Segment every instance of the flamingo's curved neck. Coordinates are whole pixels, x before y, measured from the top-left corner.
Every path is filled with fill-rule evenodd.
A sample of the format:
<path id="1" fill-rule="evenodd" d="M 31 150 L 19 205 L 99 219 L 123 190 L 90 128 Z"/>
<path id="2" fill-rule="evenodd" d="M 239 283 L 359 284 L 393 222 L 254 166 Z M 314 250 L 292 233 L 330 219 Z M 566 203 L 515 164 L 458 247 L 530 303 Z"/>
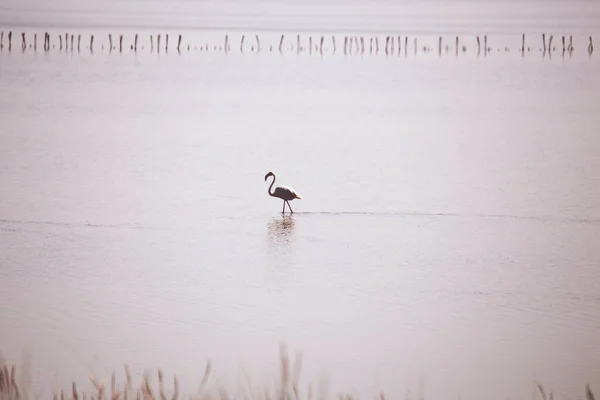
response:
<path id="1" fill-rule="evenodd" d="M 274 174 L 272 175 L 273 179 L 272 182 L 268 189 L 268 193 L 270 196 L 274 196 L 274 195 L 271 191 L 272 188 L 274 184 L 276 178 Z"/>

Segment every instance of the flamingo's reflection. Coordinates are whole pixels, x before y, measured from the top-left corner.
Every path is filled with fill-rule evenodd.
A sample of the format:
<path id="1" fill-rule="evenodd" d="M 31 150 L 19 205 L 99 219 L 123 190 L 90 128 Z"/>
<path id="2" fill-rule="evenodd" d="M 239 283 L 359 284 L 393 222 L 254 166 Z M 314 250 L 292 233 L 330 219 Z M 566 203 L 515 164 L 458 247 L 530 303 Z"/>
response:
<path id="1" fill-rule="evenodd" d="M 268 224 L 268 233 L 270 241 L 274 244 L 289 244 L 291 237 L 293 234 L 295 222 L 293 215 L 284 215 L 273 218 Z"/>

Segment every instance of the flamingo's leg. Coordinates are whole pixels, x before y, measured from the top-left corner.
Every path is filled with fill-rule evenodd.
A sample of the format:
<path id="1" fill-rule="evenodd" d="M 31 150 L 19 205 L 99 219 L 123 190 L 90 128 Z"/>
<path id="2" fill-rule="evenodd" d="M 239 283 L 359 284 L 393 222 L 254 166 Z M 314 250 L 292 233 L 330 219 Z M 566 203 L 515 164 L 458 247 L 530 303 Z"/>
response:
<path id="1" fill-rule="evenodd" d="M 290 213 L 293 213 L 293 211 L 288 201 L 286 199 L 286 202 L 288 206 L 289 210 L 290 208 Z"/>
<path id="2" fill-rule="evenodd" d="M 285 208 L 286 202 L 284 199 L 283 203 L 283 207 L 282 214 L 285 213 Z"/>

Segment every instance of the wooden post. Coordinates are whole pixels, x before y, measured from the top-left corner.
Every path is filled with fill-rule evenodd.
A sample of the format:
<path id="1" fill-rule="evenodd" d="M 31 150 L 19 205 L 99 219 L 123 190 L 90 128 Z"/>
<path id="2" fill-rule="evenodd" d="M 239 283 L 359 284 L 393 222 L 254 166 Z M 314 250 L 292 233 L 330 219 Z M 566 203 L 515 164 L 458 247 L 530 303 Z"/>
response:
<path id="1" fill-rule="evenodd" d="M 364 43 L 364 37 L 361 36 L 361 53 L 364 53 L 365 48 Z"/>
<path id="2" fill-rule="evenodd" d="M 25 32 L 22 32 L 22 50 L 25 51 L 26 47 L 26 41 Z"/>
<path id="3" fill-rule="evenodd" d="M 113 35 L 109 34 L 109 47 L 111 52 L 113 48 L 112 40 L 112 36 Z"/>
<path id="4" fill-rule="evenodd" d="M 282 34 L 280 41 L 279 47 L 279 51 L 280 53 L 282 52 L 282 48 L 284 39 L 284 34 Z"/>
<path id="5" fill-rule="evenodd" d="M 134 42 L 134 51 L 138 52 L 137 51 L 138 37 L 138 36 L 137 32 L 135 35 Z"/>
<path id="6" fill-rule="evenodd" d="M 160 51 L 160 46 L 161 36 L 159 33 L 157 36 L 157 53 L 161 52 Z"/>
<path id="7" fill-rule="evenodd" d="M 545 33 L 542 33 L 543 47 L 543 53 L 545 54 L 547 50 L 546 46 Z"/>
<path id="8" fill-rule="evenodd" d="M 71 38 L 71 51 L 73 51 L 74 47 L 74 36 L 72 33 Z"/>
<path id="9" fill-rule="evenodd" d="M 35 33 L 34 36 L 34 53 L 37 49 L 37 33 Z"/>
<path id="10" fill-rule="evenodd" d="M 320 49 L 320 53 L 324 53 L 323 52 L 324 36 L 321 36 L 320 45 L 319 44 Z"/>
<path id="11" fill-rule="evenodd" d="M 62 51 L 63 44 L 62 35 L 59 35 L 60 49 L 59 47 L 60 51 Z"/>
<path id="12" fill-rule="evenodd" d="M 90 40 L 90 52 L 94 52 L 93 51 L 94 35 L 91 35 Z"/>
<path id="13" fill-rule="evenodd" d="M 457 35 L 455 41 L 456 42 L 455 45 L 456 47 L 455 54 L 457 57 L 459 50 L 459 38 Z"/>
<path id="14" fill-rule="evenodd" d="M 477 42 L 478 50 L 478 54 L 480 53 L 480 49 L 481 45 L 480 44 L 480 39 L 478 35 L 477 37 Z"/>
<path id="15" fill-rule="evenodd" d="M 119 52 L 123 52 L 122 51 L 123 35 L 121 33 L 119 36 Z"/>
<path id="16" fill-rule="evenodd" d="M 65 33 L 65 51 L 69 50 L 68 49 L 68 33 Z"/>
<path id="17" fill-rule="evenodd" d="M 258 34 L 255 34 L 256 43 L 257 48 L 257 52 L 261 51 L 260 41 L 259 38 Z"/>
<path id="18" fill-rule="evenodd" d="M 180 51 L 180 47 L 182 39 L 182 35 L 180 33 L 178 39 L 177 51 Z"/>
<path id="19" fill-rule="evenodd" d="M 402 53 L 401 52 L 401 36 L 399 36 L 397 37 L 398 47 L 398 54 Z"/>
<path id="20" fill-rule="evenodd" d="M 151 48 L 151 52 L 152 52 L 154 47 L 153 41 L 153 37 L 154 36 L 150 35 Z"/>
<path id="21" fill-rule="evenodd" d="M 348 38 L 349 37 L 345 36 L 344 47 L 344 54 L 347 54 L 348 46 Z"/>
<path id="22" fill-rule="evenodd" d="M 309 54 L 312 54 L 312 36 L 309 36 Z"/>
<path id="23" fill-rule="evenodd" d="M 335 53 L 337 49 L 335 38 L 336 37 L 332 35 L 333 51 L 333 53 Z"/>
<path id="24" fill-rule="evenodd" d="M 565 49 L 565 36 L 562 36 L 562 51 L 564 55 Z"/>
<path id="25" fill-rule="evenodd" d="M 404 45 L 405 55 L 407 54 L 408 44 L 408 37 L 405 37 L 405 41 Z"/>
<path id="26" fill-rule="evenodd" d="M 378 37 L 375 37 L 375 44 L 376 52 L 377 54 L 379 50 Z"/>
<path id="27" fill-rule="evenodd" d="M 416 56 L 418 48 L 417 42 L 417 38 L 415 36 L 414 41 L 414 53 Z"/>
<path id="28" fill-rule="evenodd" d="M 553 35 L 550 35 L 549 41 L 548 44 L 548 51 L 550 55 L 553 50 L 552 45 L 553 38 Z"/>
<path id="29" fill-rule="evenodd" d="M 243 48 L 245 37 L 245 35 L 242 35 L 241 41 L 240 44 L 240 50 L 243 54 Z"/>
<path id="30" fill-rule="evenodd" d="M 442 38 L 440 35 L 439 39 L 438 50 L 439 56 L 441 56 L 442 48 Z"/>
<path id="31" fill-rule="evenodd" d="M 572 52 L 573 51 L 572 36 L 573 35 L 570 35 L 569 40 L 569 52 Z"/>
<path id="32" fill-rule="evenodd" d="M 522 47 L 521 49 L 523 55 L 525 51 L 525 34 L 522 34 Z"/>
<path id="33" fill-rule="evenodd" d="M 593 45 L 592 36 L 589 36 L 588 53 L 591 55 L 593 51 L 594 46 Z"/>
<path id="34" fill-rule="evenodd" d="M 387 55 L 388 53 L 388 46 L 390 41 L 390 37 L 388 35 L 386 38 L 385 51 Z"/>
<path id="35" fill-rule="evenodd" d="M 226 34 L 225 37 L 224 49 L 227 54 L 228 51 L 228 34 Z"/>
<path id="36" fill-rule="evenodd" d="M 169 36 L 170 35 L 166 34 L 165 43 L 165 51 L 168 52 L 168 46 Z"/>
<path id="37" fill-rule="evenodd" d="M 12 45 L 12 31 L 9 31 L 8 34 L 8 43 L 9 43 L 8 47 L 9 51 L 11 51 Z"/>
<path id="38" fill-rule="evenodd" d="M 3 44 L 4 32 L 2 32 L 4 31 L 0 32 L 0 49 L 4 48 L 3 47 Z"/>

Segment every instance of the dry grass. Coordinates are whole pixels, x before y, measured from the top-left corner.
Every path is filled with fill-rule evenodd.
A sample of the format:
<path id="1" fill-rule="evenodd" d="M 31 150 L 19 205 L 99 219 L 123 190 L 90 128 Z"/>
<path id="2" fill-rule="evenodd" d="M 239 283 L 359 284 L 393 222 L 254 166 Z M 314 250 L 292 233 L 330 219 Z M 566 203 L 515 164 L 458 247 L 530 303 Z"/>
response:
<path id="1" fill-rule="evenodd" d="M 167 386 L 164 375 L 161 369 L 157 370 L 158 388 L 152 383 L 152 376 L 149 372 L 144 374 L 139 385 L 134 386 L 130 369 L 128 365 L 124 365 L 125 379 L 121 386 L 117 385 L 116 376 L 113 371 L 110 380 L 110 388 L 106 386 L 105 382 L 94 376 L 89 377 L 94 389 L 89 393 L 79 391 L 76 382 L 72 383 L 70 390 L 52 394 L 54 400 L 134 400 L 177 400 L 181 399 L 200 400 L 227 400 L 237 398 L 232 395 L 223 387 L 211 391 L 206 388 L 211 376 L 212 366 L 209 360 L 206 365 L 205 371 L 196 393 L 183 397 L 180 392 L 179 380 L 175 375 L 171 384 Z M 249 376 L 245 373 L 245 385 L 243 399 L 300 400 L 299 382 L 302 359 L 301 353 L 296 355 L 294 370 L 290 373 L 290 364 L 285 346 L 281 345 L 281 378 L 279 384 L 272 390 L 253 390 Z M 0 359 L 0 400 L 29 400 L 28 391 L 21 389 L 29 387 L 29 380 L 17 381 L 16 366 L 11 366 Z M 23 375 L 29 377 L 29 365 L 24 362 Z M 307 400 L 312 398 L 310 388 L 306 397 Z M 41 396 L 34 396 L 35 400 Z"/>
<path id="2" fill-rule="evenodd" d="M 553 392 L 549 392 L 549 393 L 548 397 L 544 388 L 541 384 L 537 383 L 536 384 L 536 385 L 540 393 L 543 400 L 553 400 Z M 586 396 L 586 400 L 595 400 L 595 397 L 591 388 L 589 384 L 586 384 L 586 390 L 585 392 Z"/>
<path id="3" fill-rule="evenodd" d="M 121 387 L 117 386 L 115 372 L 111 375 L 109 391 L 106 387 L 104 382 L 93 376 L 88 377 L 94 388 L 92 393 L 79 392 L 75 381 L 68 392 L 62 391 L 53 394 L 53 400 L 169 400 L 227 400 L 240 398 L 231 395 L 224 387 L 211 391 L 206 388 L 211 376 L 212 367 L 211 363 L 207 362 L 203 377 L 196 393 L 184 396 L 181 395 L 177 376 L 173 377 L 172 385 L 167 390 L 162 370 L 157 370 L 158 390 L 152 383 L 150 373 L 144 374 L 139 385 L 134 387 L 130 370 L 128 365 L 124 365 L 125 379 Z M 266 389 L 258 390 L 253 389 L 249 376 L 245 373 L 245 385 L 244 392 L 241 398 L 252 400 L 299 400 L 303 399 L 312 400 L 313 396 L 312 388 L 309 384 L 305 393 L 301 393 L 299 382 L 302 363 L 302 356 L 300 352 L 296 354 L 293 371 L 290 371 L 290 363 L 285 346 L 281 345 L 280 350 L 280 360 L 281 374 L 280 379 L 273 390 Z M 20 380 L 17 376 L 16 367 L 5 362 L 0 357 L 0 400 L 29 400 L 30 370 L 29 365 L 25 361 L 21 372 L 23 376 Z M 548 393 L 540 383 L 535 384 L 543 400 L 553 400 L 553 392 Z M 585 388 L 585 400 L 596 400 L 592 390 L 588 383 Z M 338 394 L 338 400 L 353 400 L 351 395 Z M 386 400 L 385 395 L 382 391 L 374 400 Z M 327 396 L 320 392 L 316 400 L 326 400 Z M 37 400 L 42 396 L 33 396 Z"/>
<path id="4" fill-rule="evenodd" d="M 4 364 L 5 365 L 0 365 L 0 400 L 8 400 L 17 399 L 21 398 L 21 393 L 18 386 L 16 379 L 16 369 L 14 364 L 10 369 L 8 365 Z"/>

